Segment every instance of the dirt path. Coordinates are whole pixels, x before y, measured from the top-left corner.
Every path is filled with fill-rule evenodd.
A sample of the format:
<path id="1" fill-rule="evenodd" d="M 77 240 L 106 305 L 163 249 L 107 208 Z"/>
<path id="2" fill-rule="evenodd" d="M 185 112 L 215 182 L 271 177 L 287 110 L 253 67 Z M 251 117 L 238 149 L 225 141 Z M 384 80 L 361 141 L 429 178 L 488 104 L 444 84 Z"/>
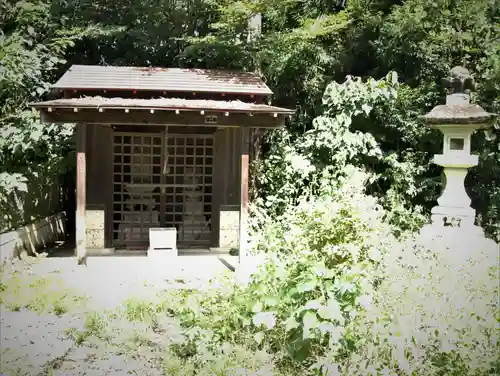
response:
<path id="1" fill-rule="evenodd" d="M 158 362 L 166 342 L 180 332 L 173 322 L 165 322 L 161 331 L 156 333 L 146 326 L 137 326 L 120 317 L 107 316 L 104 329 L 94 329 L 107 338 L 98 338 L 94 332 L 86 336 L 85 341 L 79 341 L 73 334 L 85 332 L 85 317 L 91 312 L 103 313 L 118 309 L 126 299 L 135 298 L 146 301 L 159 300 L 157 293 L 174 288 L 203 288 L 211 278 L 222 273 L 229 273 L 226 266 L 214 256 L 187 256 L 169 260 L 153 260 L 146 257 L 103 257 L 89 258 L 87 267 L 77 266 L 75 258 L 48 258 L 30 266 L 23 278 L 55 278 L 65 287 L 88 298 L 84 309 L 71 310 L 59 316 L 52 314 L 40 314 L 24 309 L 18 312 L 9 312 L 4 306 L 0 312 L 0 332 L 1 336 L 0 373 L 11 375 L 124 375 L 128 374 L 147 375 L 162 375 Z"/>

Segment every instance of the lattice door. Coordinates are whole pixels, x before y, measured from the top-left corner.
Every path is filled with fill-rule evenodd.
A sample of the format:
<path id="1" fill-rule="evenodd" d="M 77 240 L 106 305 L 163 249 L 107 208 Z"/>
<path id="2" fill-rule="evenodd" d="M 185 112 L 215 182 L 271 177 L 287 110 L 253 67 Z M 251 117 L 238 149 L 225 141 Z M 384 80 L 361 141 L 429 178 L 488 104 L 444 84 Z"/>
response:
<path id="1" fill-rule="evenodd" d="M 133 247 L 147 244 L 149 240 L 149 227 L 160 227 L 160 187 L 162 180 L 162 172 L 163 138 L 161 134 L 155 133 L 145 133 L 115 132 L 113 136 L 113 149 L 114 153 L 113 178 L 114 184 L 113 203 L 114 207 L 113 220 L 113 227 L 115 247 L 120 246 Z"/>
<path id="2" fill-rule="evenodd" d="M 167 159 L 165 179 L 165 198 L 166 202 L 165 221 L 167 227 L 175 226 L 178 231 L 178 243 L 183 246 L 210 246 L 211 235 L 212 189 L 212 181 L 213 149 L 214 141 L 212 135 L 193 135 L 169 134 L 167 140 Z"/>
<path id="3" fill-rule="evenodd" d="M 113 239 L 115 247 L 142 248 L 148 245 L 149 227 L 176 227 L 178 234 L 178 245 L 188 247 L 196 246 L 205 247 L 210 245 L 211 233 L 213 141 L 213 135 L 196 135 L 149 133 L 115 132 L 113 136 L 113 179 L 114 183 L 113 204 L 114 208 L 113 219 Z"/>

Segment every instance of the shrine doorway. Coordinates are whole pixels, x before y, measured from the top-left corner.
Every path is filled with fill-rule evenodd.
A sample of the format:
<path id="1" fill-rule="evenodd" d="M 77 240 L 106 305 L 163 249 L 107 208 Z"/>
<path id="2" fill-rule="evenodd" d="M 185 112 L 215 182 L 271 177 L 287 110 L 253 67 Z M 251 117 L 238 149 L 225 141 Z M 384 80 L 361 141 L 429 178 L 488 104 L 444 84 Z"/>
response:
<path id="1" fill-rule="evenodd" d="M 176 227 L 178 248 L 209 248 L 212 241 L 212 190 L 214 143 L 214 128 L 158 127 L 142 131 L 136 131 L 133 126 L 114 126 L 112 138 L 113 142 L 113 246 L 117 249 L 123 248 L 138 249 L 147 248 L 149 244 L 149 229 L 157 227 Z"/>

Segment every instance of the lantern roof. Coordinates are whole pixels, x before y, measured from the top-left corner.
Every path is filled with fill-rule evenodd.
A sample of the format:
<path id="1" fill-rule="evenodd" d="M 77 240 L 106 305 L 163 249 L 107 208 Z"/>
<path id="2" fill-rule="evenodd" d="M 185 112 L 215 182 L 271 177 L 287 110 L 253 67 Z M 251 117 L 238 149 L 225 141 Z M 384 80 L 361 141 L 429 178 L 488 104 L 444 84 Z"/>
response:
<path id="1" fill-rule="evenodd" d="M 475 87 L 475 83 L 473 78 L 467 69 L 462 67 L 454 67 L 450 72 L 450 76 L 442 80 L 450 93 L 446 99 L 446 104 L 434 107 L 430 112 L 423 116 L 423 120 L 428 124 L 435 125 L 457 125 L 462 124 L 466 125 L 481 124 L 487 124 L 496 118 L 496 114 L 487 112 L 483 108 L 476 104 L 470 103 L 470 93 Z"/>

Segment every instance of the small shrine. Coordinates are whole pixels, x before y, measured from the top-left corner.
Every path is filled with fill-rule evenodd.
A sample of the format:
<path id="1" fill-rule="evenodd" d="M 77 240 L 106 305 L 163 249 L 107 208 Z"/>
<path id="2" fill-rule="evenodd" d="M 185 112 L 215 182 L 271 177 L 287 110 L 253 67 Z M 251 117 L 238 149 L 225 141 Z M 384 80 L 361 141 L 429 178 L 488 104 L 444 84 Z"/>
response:
<path id="1" fill-rule="evenodd" d="M 72 65 L 51 88 L 47 101 L 30 104 L 40 112 L 42 123 L 76 123 L 77 169 L 76 251 L 79 263 L 83 263 L 88 251 L 93 253 L 121 251 L 177 254 L 177 250 L 207 252 L 213 250 L 225 252 L 235 248 L 244 256 L 247 248 L 249 169 L 253 133 L 283 127 L 295 110 L 269 105 L 271 90 L 256 73 L 238 71 L 150 67 Z"/>

